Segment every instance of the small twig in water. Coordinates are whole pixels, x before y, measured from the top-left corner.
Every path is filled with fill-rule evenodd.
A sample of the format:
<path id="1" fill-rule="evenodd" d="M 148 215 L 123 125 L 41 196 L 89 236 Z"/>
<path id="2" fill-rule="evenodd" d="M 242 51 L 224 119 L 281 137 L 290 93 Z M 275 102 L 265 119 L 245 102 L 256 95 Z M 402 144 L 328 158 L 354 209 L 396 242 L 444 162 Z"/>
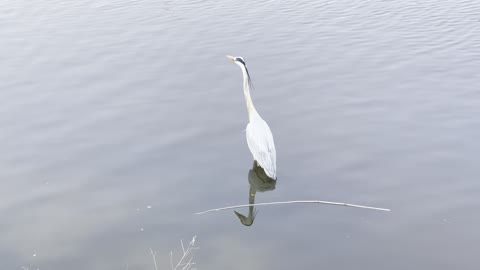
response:
<path id="1" fill-rule="evenodd" d="M 174 269 L 173 260 L 173 251 L 171 251 L 170 254 L 170 259 L 171 269 Z"/>
<path id="2" fill-rule="evenodd" d="M 180 270 L 178 269 L 184 270 L 188 270 L 196 263 L 192 262 L 193 259 L 192 250 L 198 248 L 194 247 L 195 244 L 196 236 L 195 235 L 186 247 L 185 246 L 181 240 L 181 245 L 183 253 L 182 257 L 180 259 L 174 267 L 173 258 L 173 251 L 170 252 L 170 261 L 172 270 Z"/>
<path id="3" fill-rule="evenodd" d="M 151 249 L 150 248 L 150 252 L 152 256 L 155 268 L 155 270 L 158 270 L 156 260 L 156 252 L 155 252 Z"/>
<path id="4" fill-rule="evenodd" d="M 192 262 L 193 258 L 192 256 L 189 260 L 182 269 L 182 270 L 186 270 L 190 269 L 191 265 L 195 264 L 193 263 Z"/>
<path id="5" fill-rule="evenodd" d="M 295 201 L 273 202 L 264 203 L 250 204 L 249 204 L 225 207 L 207 210 L 205 211 L 194 213 L 198 215 L 203 214 L 210 212 L 232 209 L 249 207 L 252 206 L 259 206 L 272 205 L 283 204 L 306 203 L 312 203 L 323 204 L 341 206 L 345 206 L 350 207 L 367 209 L 383 211 L 391 211 L 390 209 L 359 205 L 340 202 L 321 201 L 317 200 L 299 200 Z"/>

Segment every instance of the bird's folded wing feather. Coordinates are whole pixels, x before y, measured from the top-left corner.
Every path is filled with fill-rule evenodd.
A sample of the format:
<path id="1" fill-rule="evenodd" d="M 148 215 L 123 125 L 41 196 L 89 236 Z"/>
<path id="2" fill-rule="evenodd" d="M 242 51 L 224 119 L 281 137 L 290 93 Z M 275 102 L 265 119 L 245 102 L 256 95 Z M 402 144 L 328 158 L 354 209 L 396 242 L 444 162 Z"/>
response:
<path id="1" fill-rule="evenodd" d="M 268 176 L 275 178 L 276 176 L 276 151 L 272 134 L 268 125 L 262 118 L 261 120 L 249 123 L 246 130 L 247 143 L 252 154 L 254 158 L 260 166 L 264 169 Z"/>

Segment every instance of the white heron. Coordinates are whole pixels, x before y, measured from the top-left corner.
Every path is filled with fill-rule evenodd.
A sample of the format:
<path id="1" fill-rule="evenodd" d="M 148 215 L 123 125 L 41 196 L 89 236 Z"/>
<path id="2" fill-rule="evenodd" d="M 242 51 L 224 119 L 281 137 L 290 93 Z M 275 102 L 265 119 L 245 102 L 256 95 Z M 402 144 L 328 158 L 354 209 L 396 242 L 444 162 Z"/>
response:
<path id="1" fill-rule="evenodd" d="M 253 156 L 254 161 L 261 167 L 262 167 L 267 175 L 272 179 L 276 179 L 276 151 L 272 133 L 268 125 L 257 112 L 253 104 L 250 93 L 250 89 L 253 87 L 245 61 L 242 57 L 235 57 L 228 55 L 226 57 L 234 62 L 241 68 L 243 76 L 243 85 L 244 95 L 248 112 L 249 122 L 246 128 L 246 137 L 248 146 Z"/>

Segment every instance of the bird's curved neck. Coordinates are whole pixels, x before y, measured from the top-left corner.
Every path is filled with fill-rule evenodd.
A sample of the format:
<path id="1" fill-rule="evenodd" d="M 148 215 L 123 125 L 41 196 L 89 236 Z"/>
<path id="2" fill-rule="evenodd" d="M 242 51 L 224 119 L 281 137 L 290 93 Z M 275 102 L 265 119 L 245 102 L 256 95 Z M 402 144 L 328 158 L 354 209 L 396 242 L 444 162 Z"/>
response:
<path id="1" fill-rule="evenodd" d="M 243 75 L 243 81 L 244 95 L 246 103 L 249 119 L 249 121 L 251 121 L 253 117 L 258 116 L 258 114 L 253 104 L 253 102 L 250 94 L 250 90 L 249 75 L 246 69 L 246 67 L 242 66 L 241 67 Z"/>
<path id="2" fill-rule="evenodd" d="M 249 204 L 255 204 L 255 198 L 256 192 L 255 188 L 251 185 L 250 184 L 249 195 Z M 249 206 L 249 212 L 248 217 L 251 221 L 252 219 L 252 224 L 255 217 L 254 206 Z"/>

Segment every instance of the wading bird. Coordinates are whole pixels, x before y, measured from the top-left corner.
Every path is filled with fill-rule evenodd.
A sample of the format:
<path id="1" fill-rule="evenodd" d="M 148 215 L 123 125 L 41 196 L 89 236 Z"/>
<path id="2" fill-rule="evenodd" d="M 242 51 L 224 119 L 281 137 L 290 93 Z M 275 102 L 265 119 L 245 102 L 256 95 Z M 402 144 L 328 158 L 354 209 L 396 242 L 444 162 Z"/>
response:
<path id="1" fill-rule="evenodd" d="M 254 161 L 256 161 L 259 166 L 263 168 L 266 174 L 272 179 L 276 179 L 276 152 L 272 133 L 267 123 L 263 120 L 254 107 L 250 94 L 250 90 L 253 86 L 251 80 L 245 61 L 242 57 L 234 57 L 227 54 L 227 58 L 233 61 L 241 68 L 243 76 L 243 85 L 244 95 L 248 112 L 249 122 L 246 128 L 246 137 L 248 146 L 253 156 Z"/>

